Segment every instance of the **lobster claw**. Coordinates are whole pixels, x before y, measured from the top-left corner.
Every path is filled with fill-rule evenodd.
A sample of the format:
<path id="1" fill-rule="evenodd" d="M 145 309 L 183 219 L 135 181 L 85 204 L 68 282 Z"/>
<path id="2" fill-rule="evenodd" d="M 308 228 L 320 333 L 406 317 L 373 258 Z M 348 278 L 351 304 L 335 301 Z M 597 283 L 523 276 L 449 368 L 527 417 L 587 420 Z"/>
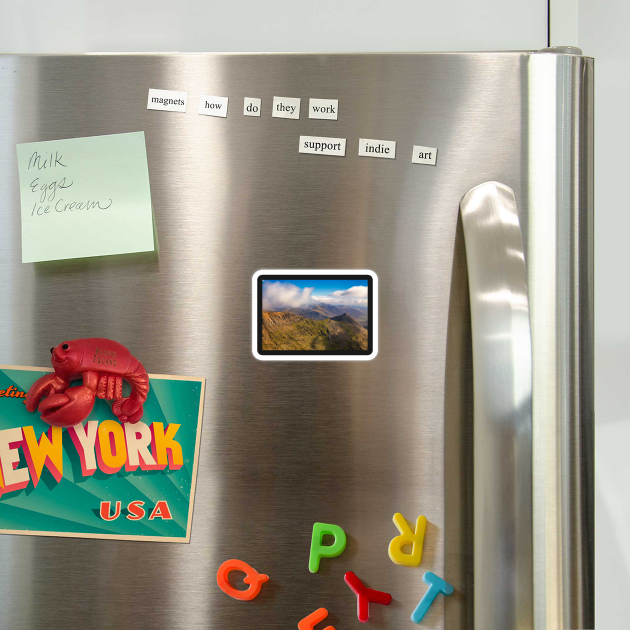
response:
<path id="1" fill-rule="evenodd" d="M 39 378 L 29 389 L 25 400 L 26 409 L 30 412 L 35 411 L 42 398 L 64 389 L 69 385 L 55 373 L 50 373 Z"/>
<path id="2" fill-rule="evenodd" d="M 64 393 L 57 393 L 50 395 L 41 402 L 38 409 L 41 414 L 41 419 L 52 426 L 67 427 L 76 425 L 82 422 L 88 417 L 94 405 L 95 399 L 95 392 L 82 385 L 69 388 Z"/>

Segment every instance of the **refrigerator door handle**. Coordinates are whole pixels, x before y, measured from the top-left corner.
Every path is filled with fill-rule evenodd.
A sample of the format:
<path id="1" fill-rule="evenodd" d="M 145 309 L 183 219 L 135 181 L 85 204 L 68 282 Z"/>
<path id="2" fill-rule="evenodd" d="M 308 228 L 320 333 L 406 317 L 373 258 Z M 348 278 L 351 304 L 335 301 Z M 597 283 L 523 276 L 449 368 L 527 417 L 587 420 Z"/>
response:
<path id="1" fill-rule="evenodd" d="M 503 630 L 531 628 L 533 624 L 532 485 L 532 352 L 525 258 L 518 212 L 512 188 L 497 182 L 486 182 L 470 190 L 460 202 L 468 271 L 472 326 L 474 415 L 474 627 L 485 630 Z"/>

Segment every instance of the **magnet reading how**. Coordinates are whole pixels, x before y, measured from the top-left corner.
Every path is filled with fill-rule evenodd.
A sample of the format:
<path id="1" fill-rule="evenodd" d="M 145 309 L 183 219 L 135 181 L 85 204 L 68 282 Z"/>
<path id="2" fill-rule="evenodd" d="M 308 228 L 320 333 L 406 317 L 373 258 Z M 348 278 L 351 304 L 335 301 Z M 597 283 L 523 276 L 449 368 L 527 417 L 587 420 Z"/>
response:
<path id="1" fill-rule="evenodd" d="M 224 562 L 219 568 L 217 574 L 217 582 L 222 591 L 231 597 L 238 600 L 245 601 L 250 601 L 257 597 L 261 590 L 263 584 L 269 580 L 269 576 L 264 574 L 260 574 L 253 568 L 245 562 L 236 559 L 232 559 Z M 250 587 L 245 590 L 240 590 L 235 588 L 230 584 L 228 575 L 232 571 L 239 571 L 247 574 L 242 581 Z"/>
<path id="2" fill-rule="evenodd" d="M 345 156 L 346 142 L 346 138 L 330 138 L 322 137 L 300 136 L 299 145 L 299 153 L 316 154 L 336 156 Z"/>
<path id="3" fill-rule="evenodd" d="M 395 159 L 396 151 L 396 141 L 392 141 L 369 139 L 359 139 L 359 146 L 358 155 L 364 157 L 374 157 L 391 159 Z"/>
<path id="4" fill-rule="evenodd" d="M 309 560 L 309 571 L 314 574 L 319 570 L 320 560 L 323 558 L 332 558 L 341 555 L 345 549 L 346 545 L 346 536 L 344 530 L 340 527 L 334 524 L 314 523 L 313 528 L 311 546 Z M 334 541 L 332 545 L 323 545 L 323 539 L 325 535 L 330 535 L 334 537 Z"/>
<path id="5" fill-rule="evenodd" d="M 272 117 L 279 118 L 300 119 L 300 108 L 301 98 L 296 98 L 283 97 L 273 96 Z"/>
<path id="6" fill-rule="evenodd" d="M 198 113 L 201 115 L 205 115 L 217 117 L 227 117 L 228 109 L 228 97 L 201 95 L 200 97 Z"/>

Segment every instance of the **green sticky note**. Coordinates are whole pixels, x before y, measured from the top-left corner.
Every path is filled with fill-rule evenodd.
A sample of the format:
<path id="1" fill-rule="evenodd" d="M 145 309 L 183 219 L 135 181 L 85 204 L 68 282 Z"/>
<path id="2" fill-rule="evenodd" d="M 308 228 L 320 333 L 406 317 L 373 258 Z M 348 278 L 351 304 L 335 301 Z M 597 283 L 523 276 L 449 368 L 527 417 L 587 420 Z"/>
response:
<path id="1" fill-rule="evenodd" d="M 21 199 L 22 237 L 22 263 L 154 251 L 151 199 L 144 131 L 121 134 L 18 144 L 17 152 Z"/>

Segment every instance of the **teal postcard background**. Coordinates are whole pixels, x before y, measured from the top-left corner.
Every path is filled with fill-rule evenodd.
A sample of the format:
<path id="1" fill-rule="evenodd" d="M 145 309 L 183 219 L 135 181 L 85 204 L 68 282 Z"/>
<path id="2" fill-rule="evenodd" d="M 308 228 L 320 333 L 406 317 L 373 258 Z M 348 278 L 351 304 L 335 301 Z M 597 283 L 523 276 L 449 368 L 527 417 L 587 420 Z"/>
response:
<path id="1" fill-rule="evenodd" d="M 67 431 L 63 430 L 63 476 L 59 484 L 45 466 L 37 488 L 31 482 L 21 490 L 0 495 L 0 530 L 17 530 L 21 532 L 70 534 L 97 537 L 133 536 L 180 539 L 186 542 L 189 513 L 192 509 L 197 435 L 201 430 L 200 409 L 202 405 L 203 379 L 185 380 L 152 377 L 141 421 L 150 426 L 153 422 L 172 423 L 181 424 L 174 439 L 182 446 L 184 464 L 178 471 L 164 470 L 126 472 L 124 467 L 114 475 L 105 474 L 99 469 L 91 476 L 83 477 L 77 451 Z M 29 413 L 24 404 L 24 398 L 0 397 L 0 430 L 17 427 L 33 426 L 37 440 L 50 426 L 41 420 L 38 412 Z M 25 393 L 40 376 L 48 372 L 9 368 L 0 370 L 0 391 L 12 385 Z M 106 401 L 97 399 L 88 420 L 102 421 L 116 419 Z M 112 513 L 118 500 L 122 503 L 121 517 L 112 521 L 105 521 L 99 516 L 100 501 L 112 501 Z M 127 505 L 134 500 L 145 501 L 146 517 L 136 522 L 125 518 Z M 147 519 L 158 500 L 167 500 L 173 520 Z M 21 447 L 19 468 L 28 466 Z"/>

